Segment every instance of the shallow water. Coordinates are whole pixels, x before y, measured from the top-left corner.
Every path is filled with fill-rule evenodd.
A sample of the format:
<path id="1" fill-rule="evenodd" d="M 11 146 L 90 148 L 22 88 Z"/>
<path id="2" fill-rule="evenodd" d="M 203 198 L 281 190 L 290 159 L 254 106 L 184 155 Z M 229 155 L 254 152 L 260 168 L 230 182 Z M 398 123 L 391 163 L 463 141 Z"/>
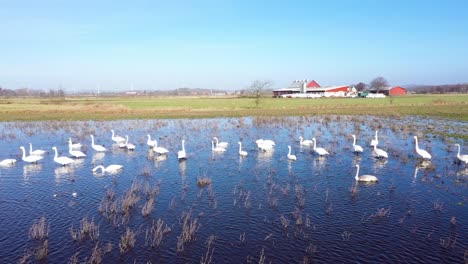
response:
<path id="1" fill-rule="evenodd" d="M 462 263 L 468 254 L 467 168 L 456 162 L 456 149 L 452 144 L 459 143 L 464 154 L 468 152 L 467 142 L 439 135 L 448 134 L 466 134 L 468 124 L 461 122 L 416 118 L 400 118 L 319 116 L 313 117 L 205 119 L 195 120 L 158 120 L 98 122 L 37 122 L 0 124 L 0 159 L 17 158 L 17 163 L 9 167 L 0 167 L 0 263 L 14 263 L 23 258 L 38 262 L 35 255 L 42 242 L 31 239 L 28 234 L 33 222 L 44 216 L 49 226 L 47 262 L 64 263 L 75 255 L 80 262 L 90 259 L 94 249 L 101 248 L 102 261 L 169 263 L 194 263 L 212 254 L 212 263 L 244 263 L 249 262 L 296 263 L 305 262 L 342 263 Z M 68 137 L 82 144 L 87 157 L 72 166 L 62 167 L 53 161 L 53 151 L 37 164 L 28 164 L 22 161 L 19 146 L 32 142 L 34 149 L 50 150 L 56 145 L 61 155 L 68 156 Z M 99 225 L 99 238 L 74 241 L 70 233 L 70 226 L 77 230 L 83 217 Z M 172 229 L 163 238 L 158 248 L 146 244 L 146 230 L 159 218 Z M 184 243 L 183 250 L 177 251 L 177 240 L 181 237 L 183 213 L 191 212 L 191 222 L 199 226 L 192 241 Z M 120 212 L 123 196 L 133 185 L 139 200 L 126 217 Z M 110 128 L 121 136 L 128 135 L 137 150 L 129 152 L 112 144 Z M 299 136 L 309 139 L 316 137 L 318 146 L 326 148 L 331 154 L 326 157 L 317 157 L 310 147 L 299 146 Z M 113 214 L 102 213 L 99 209 L 109 190 L 114 190 L 119 212 Z M 375 130 L 379 129 L 379 147 L 390 153 L 388 160 L 375 159 L 369 146 Z M 121 253 L 119 243 L 127 227 L 136 234 L 136 244 L 129 252 Z M 147 133 L 157 138 L 159 145 L 170 150 L 168 157 L 158 157 L 146 144 Z M 380 179 L 376 184 L 356 184 L 354 178 L 356 171 L 355 164 L 361 164 L 360 174 L 374 174 Z M 116 175 L 93 173 L 91 168 L 100 165 L 121 164 L 125 168 Z M 156 189 L 154 210 L 147 217 L 141 211 L 148 197 L 146 186 Z M 416 158 L 413 135 L 418 135 L 420 147 L 432 153 L 431 163 Z M 254 141 L 260 138 L 273 140 L 277 143 L 272 152 L 264 153 L 257 149 Z M 211 142 L 213 136 L 230 143 L 226 153 L 212 153 Z M 95 135 L 96 141 L 109 149 L 105 154 L 96 154 L 91 147 L 90 133 Z M 364 154 L 352 154 L 352 133 L 358 136 L 357 143 L 364 147 Z M 184 138 L 188 159 L 179 163 L 177 156 Z M 197 186 L 197 177 L 208 177 L 213 182 L 208 187 Z M 237 141 L 241 141 L 249 156 L 240 159 Z M 298 161 L 287 160 L 288 144 Z M 110 242 L 113 249 L 105 250 Z"/>

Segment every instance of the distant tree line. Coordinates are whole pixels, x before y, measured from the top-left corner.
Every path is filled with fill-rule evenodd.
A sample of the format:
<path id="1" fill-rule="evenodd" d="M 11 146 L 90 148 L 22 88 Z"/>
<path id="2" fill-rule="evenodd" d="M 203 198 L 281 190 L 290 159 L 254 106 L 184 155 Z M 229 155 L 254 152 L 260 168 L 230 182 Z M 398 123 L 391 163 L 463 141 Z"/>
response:
<path id="1" fill-rule="evenodd" d="M 416 85 L 409 87 L 403 87 L 415 93 L 430 93 L 434 94 L 453 93 L 468 93 L 468 83 L 463 84 L 458 84 L 436 85 Z M 387 80 L 383 77 L 376 77 L 368 84 L 362 82 L 356 83 L 358 84 L 353 85 L 357 91 L 372 90 L 378 90 L 390 86 Z"/>
<path id="2" fill-rule="evenodd" d="M 452 84 L 450 85 L 428 85 L 414 86 L 410 88 L 413 92 L 418 93 L 430 93 L 434 94 L 453 93 L 468 93 L 468 84 Z"/>
<path id="3" fill-rule="evenodd" d="M 27 88 L 11 89 L 5 89 L 1 87 L 0 88 L 0 96 L 3 97 L 25 97 L 30 96 L 34 97 L 53 98 L 61 98 L 65 97 L 65 92 L 61 89 L 56 90 L 50 89 L 48 91 L 40 90 L 36 90 Z"/>

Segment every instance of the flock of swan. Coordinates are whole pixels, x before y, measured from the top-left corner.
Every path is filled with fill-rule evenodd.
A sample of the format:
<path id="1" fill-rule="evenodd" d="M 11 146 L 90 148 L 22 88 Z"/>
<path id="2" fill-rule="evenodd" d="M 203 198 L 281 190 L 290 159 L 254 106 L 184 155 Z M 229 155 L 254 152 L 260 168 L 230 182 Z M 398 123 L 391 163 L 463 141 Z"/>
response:
<path id="1" fill-rule="evenodd" d="M 22 153 L 22 160 L 31 163 L 36 163 L 43 159 L 47 151 L 38 149 L 34 150 L 31 143 L 29 143 L 29 155 L 27 155 L 24 146 L 20 146 Z M 317 147 L 317 142 L 315 138 L 309 140 L 299 137 L 299 145 L 304 146 L 311 147 L 315 153 L 321 156 L 329 155 L 329 153 L 325 148 Z M 128 134 L 124 138 L 115 134 L 114 130 L 111 130 L 111 139 L 121 148 L 125 148 L 129 150 L 135 150 L 136 146 L 129 142 Z M 375 135 L 369 144 L 373 149 L 373 156 L 379 159 L 388 159 L 388 153 L 382 149 L 378 148 L 378 131 L 375 131 Z M 81 151 L 82 144 L 72 142 L 70 137 L 68 141 L 69 154 L 74 158 L 83 158 L 87 155 Z M 163 147 L 159 146 L 157 141 L 148 134 L 146 143 L 153 151 L 159 155 L 167 155 L 170 151 Z M 274 141 L 265 139 L 259 139 L 255 141 L 259 150 L 265 152 L 272 151 L 276 145 Z M 57 147 L 53 146 L 54 154 L 53 160 L 62 166 L 64 166 L 75 163 L 75 160 L 66 156 L 58 156 L 58 152 Z M 220 142 L 215 136 L 211 142 L 212 151 L 221 153 L 226 151 L 229 145 L 229 142 Z M 98 171 L 100 168 L 102 173 L 107 172 L 115 172 L 123 169 L 122 165 L 113 164 L 106 167 L 101 165 L 94 168 L 93 172 Z M 423 159 L 428 160 L 432 158 L 430 153 L 423 149 L 419 148 L 417 136 L 414 136 L 416 154 Z M 359 176 L 359 165 L 356 165 L 357 169 L 355 179 L 359 181 L 371 182 L 379 180 L 374 175 L 363 175 Z M 90 135 L 91 139 L 91 147 L 97 152 L 104 152 L 108 150 L 103 146 L 95 143 L 94 135 Z M 182 149 L 177 154 L 178 160 L 186 159 L 187 155 L 185 149 L 185 140 L 181 140 Z M 352 145 L 354 153 L 358 154 L 364 151 L 363 147 L 356 144 L 356 136 L 352 135 L 353 141 Z M 468 155 L 460 155 L 461 148 L 459 144 L 455 144 L 458 148 L 457 157 L 460 162 L 468 164 Z M 0 162 L 0 166 L 7 166 L 16 163 L 16 159 L 5 159 Z M 288 145 L 287 159 L 293 161 L 297 160 L 297 156 L 291 153 L 291 146 Z M 238 141 L 239 149 L 238 153 L 241 157 L 245 157 L 249 154 L 242 149 L 242 143 Z"/>

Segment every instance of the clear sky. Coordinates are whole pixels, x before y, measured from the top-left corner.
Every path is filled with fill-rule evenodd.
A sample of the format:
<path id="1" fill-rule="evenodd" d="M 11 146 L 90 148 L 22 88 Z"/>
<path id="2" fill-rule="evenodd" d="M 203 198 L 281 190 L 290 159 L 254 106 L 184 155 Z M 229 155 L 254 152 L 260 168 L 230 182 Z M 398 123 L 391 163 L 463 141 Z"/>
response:
<path id="1" fill-rule="evenodd" d="M 244 89 L 257 79 L 272 79 L 275 88 L 287 86 L 294 79 L 315 79 L 320 85 L 338 85 L 362 82 L 369 83 L 374 77 L 383 76 L 393 85 L 468 83 L 468 1 L 460 0 L 434 1 L 402 0 L 343 0 L 265 1 L 245 0 L 169 1 L 45 0 L 0 0 L 0 87 L 12 89 L 27 87 L 35 89 L 95 90 L 99 85 L 102 90 L 153 89 L 162 90 L 183 87 L 218 89 Z"/>

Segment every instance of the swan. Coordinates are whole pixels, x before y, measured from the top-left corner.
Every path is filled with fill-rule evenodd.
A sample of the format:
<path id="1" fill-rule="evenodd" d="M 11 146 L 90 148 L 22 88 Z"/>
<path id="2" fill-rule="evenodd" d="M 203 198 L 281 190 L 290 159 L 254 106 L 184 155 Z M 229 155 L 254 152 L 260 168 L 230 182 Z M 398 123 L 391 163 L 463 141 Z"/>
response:
<path id="1" fill-rule="evenodd" d="M 72 149 L 76 150 L 80 150 L 82 146 L 82 144 L 80 143 L 74 143 L 74 144 L 72 143 L 71 146 Z M 69 142 L 73 142 L 72 141 L 70 137 L 69 140 Z"/>
<path id="2" fill-rule="evenodd" d="M 71 139 L 67 142 L 69 142 L 69 154 L 76 158 L 86 157 L 86 153 L 85 155 L 82 151 L 76 150 L 73 149 L 73 145 Z"/>
<path id="3" fill-rule="evenodd" d="M 321 156 L 325 155 L 329 155 L 328 151 L 323 148 L 317 148 L 316 145 L 316 139 L 314 138 L 312 139 L 313 143 L 313 150 L 318 154 Z"/>
<path id="4" fill-rule="evenodd" d="M 381 149 L 377 148 L 377 145 L 374 145 L 374 156 L 378 158 L 388 158 L 388 156 L 387 152 Z"/>
<path id="5" fill-rule="evenodd" d="M 1 161 L 0 162 L 0 166 L 9 166 L 15 163 L 16 163 L 16 159 L 6 159 Z"/>
<path id="6" fill-rule="evenodd" d="M 184 147 L 185 140 L 182 140 L 182 150 L 178 151 L 178 159 L 180 160 L 188 158 L 186 156 L 185 145 Z"/>
<path id="7" fill-rule="evenodd" d="M 276 145 L 274 141 L 270 140 L 267 140 L 260 139 L 256 140 L 256 143 L 257 145 L 262 144 L 274 146 Z"/>
<path id="8" fill-rule="evenodd" d="M 374 139 L 371 140 L 370 146 L 373 147 L 378 145 L 378 130 L 375 131 L 375 135 Z"/>
<path id="9" fill-rule="evenodd" d="M 135 145 L 131 143 L 128 142 L 129 138 L 128 139 L 128 135 L 126 135 L 126 140 L 125 144 L 127 149 L 130 150 L 135 150 Z"/>
<path id="10" fill-rule="evenodd" d="M 153 147 L 153 151 L 161 155 L 166 154 L 169 152 L 166 148 L 162 147 L 158 147 L 158 143 L 155 139 L 155 146 Z"/>
<path id="11" fill-rule="evenodd" d="M 217 137 L 213 137 L 213 138 L 216 142 L 216 147 L 220 147 L 224 149 L 228 149 L 227 148 L 229 144 L 228 142 L 219 142 Z"/>
<path id="12" fill-rule="evenodd" d="M 20 148 L 22 151 L 22 160 L 28 162 L 32 163 L 36 163 L 43 158 L 42 156 L 38 156 L 34 155 L 26 156 L 26 152 L 24 147 L 22 146 L 20 146 Z"/>
<path id="13" fill-rule="evenodd" d="M 32 145 L 33 144 L 29 143 L 30 148 L 29 149 L 29 154 L 35 156 L 44 156 L 47 152 L 43 150 L 38 149 L 33 151 L 32 149 Z"/>
<path id="14" fill-rule="evenodd" d="M 55 151 L 54 160 L 54 161 L 62 165 L 63 166 L 74 163 L 75 161 L 69 157 L 63 156 L 58 157 L 58 152 L 56 147 L 55 146 L 51 148 Z"/>
<path id="15" fill-rule="evenodd" d="M 147 141 L 147 145 L 152 148 L 154 148 L 156 146 L 157 142 L 156 140 L 151 140 L 151 137 L 148 133 L 147 137 L 148 137 Z"/>
<path id="16" fill-rule="evenodd" d="M 115 134 L 114 130 L 111 130 L 112 135 L 111 139 L 117 143 L 119 143 L 125 141 L 125 139 L 119 136 L 115 136 Z"/>
<path id="17" fill-rule="evenodd" d="M 357 171 L 356 172 L 355 179 L 356 181 L 367 182 L 374 182 L 378 181 L 378 178 L 376 176 L 370 175 L 363 175 L 359 176 L 360 165 L 356 164 Z"/>
<path id="18" fill-rule="evenodd" d="M 291 146 L 288 146 L 288 151 L 289 149 L 287 156 L 288 159 L 291 160 L 295 160 L 297 159 L 296 156 L 291 154 Z"/>
<path id="19" fill-rule="evenodd" d="M 257 143 L 258 148 L 264 151 L 269 151 L 273 149 L 273 145 L 272 145 L 268 143 L 266 143 L 262 141 L 263 142 Z"/>
<path id="20" fill-rule="evenodd" d="M 121 165 L 113 164 L 106 167 L 100 165 L 92 169 L 93 172 L 95 172 L 99 169 L 101 169 L 102 174 L 103 173 L 105 172 L 114 173 L 122 169 L 124 167 Z"/>
<path id="21" fill-rule="evenodd" d="M 239 155 L 242 156 L 247 156 L 248 154 L 247 152 L 242 150 L 242 143 L 240 142 L 238 142 L 239 146 Z"/>
<path id="22" fill-rule="evenodd" d="M 460 148 L 461 148 L 459 144 L 456 144 L 454 145 L 458 147 L 458 151 L 457 156 L 458 160 L 465 163 L 465 165 L 468 164 L 468 156 L 467 154 L 463 155 L 460 154 Z"/>
<path id="23" fill-rule="evenodd" d="M 214 141 L 211 141 L 212 145 L 212 151 L 217 152 L 225 152 L 226 150 L 226 149 L 219 146 L 217 146 L 215 147 Z"/>
<path id="24" fill-rule="evenodd" d="M 431 155 L 425 150 L 419 148 L 418 143 L 418 141 L 417 136 L 414 136 L 415 142 L 415 147 L 417 154 L 421 156 L 424 159 L 431 159 Z"/>
<path id="25" fill-rule="evenodd" d="M 313 145 L 313 141 L 311 140 L 304 140 L 302 136 L 299 137 L 300 143 L 300 145 L 307 146 L 311 146 Z"/>
<path id="26" fill-rule="evenodd" d="M 92 147 L 95 151 L 100 152 L 108 151 L 106 149 L 106 148 L 101 145 L 95 145 L 94 142 L 94 137 L 95 136 L 91 135 L 90 136 L 92 140 Z"/>
<path id="27" fill-rule="evenodd" d="M 358 153 L 357 152 L 363 153 L 361 152 L 363 152 L 363 148 L 359 145 L 356 145 L 356 137 L 353 133 L 352 138 L 353 136 L 353 146 L 354 152 Z"/>

